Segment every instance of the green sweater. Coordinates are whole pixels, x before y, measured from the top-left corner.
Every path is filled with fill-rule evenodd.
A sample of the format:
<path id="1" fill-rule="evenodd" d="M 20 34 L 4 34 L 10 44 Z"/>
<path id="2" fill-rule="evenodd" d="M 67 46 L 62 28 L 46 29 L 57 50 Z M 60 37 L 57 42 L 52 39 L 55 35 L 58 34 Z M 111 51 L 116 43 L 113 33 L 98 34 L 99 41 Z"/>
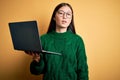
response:
<path id="1" fill-rule="evenodd" d="M 54 31 L 47 34 L 42 35 L 41 38 L 42 46 L 44 50 L 56 52 L 60 53 L 63 55 L 49 54 L 42 54 L 41 57 L 40 61 L 38 64 L 36 61 L 32 61 L 30 67 L 30 69 L 31 73 L 36 75 L 40 74 L 44 74 L 44 80 L 88 80 L 88 70 L 87 59 L 85 51 L 85 49 L 83 41 L 81 37 L 75 34 L 74 34 L 70 31 L 68 31 L 64 33 L 57 33 Z"/>

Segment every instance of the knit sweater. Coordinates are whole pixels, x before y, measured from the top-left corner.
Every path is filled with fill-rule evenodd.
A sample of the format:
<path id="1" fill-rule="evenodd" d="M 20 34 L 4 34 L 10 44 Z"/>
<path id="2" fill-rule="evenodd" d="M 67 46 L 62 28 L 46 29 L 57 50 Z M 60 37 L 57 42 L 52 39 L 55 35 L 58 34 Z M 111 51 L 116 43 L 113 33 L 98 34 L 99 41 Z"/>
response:
<path id="1" fill-rule="evenodd" d="M 87 58 L 86 56 L 84 43 L 82 39 L 79 35 L 74 34 L 70 31 L 69 31 L 62 33 L 58 33 L 54 31 L 49 33 L 48 33 L 41 36 L 41 40 L 43 49 L 49 51 L 61 53 L 63 55 L 51 54 L 45 54 L 43 53 L 39 62 L 33 61 L 31 62 L 30 69 L 31 73 L 36 75 L 40 74 L 44 74 L 44 80 L 88 80 L 88 71 Z"/>

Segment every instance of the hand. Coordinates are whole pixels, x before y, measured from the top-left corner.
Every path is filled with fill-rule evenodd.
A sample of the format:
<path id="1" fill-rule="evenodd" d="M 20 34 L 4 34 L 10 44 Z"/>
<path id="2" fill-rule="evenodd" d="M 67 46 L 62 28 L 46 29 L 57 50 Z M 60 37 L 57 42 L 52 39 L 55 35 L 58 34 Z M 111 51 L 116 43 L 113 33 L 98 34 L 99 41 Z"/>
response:
<path id="1" fill-rule="evenodd" d="M 33 57 L 33 61 L 34 60 L 37 62 L 41 61 L 40 60 L 40 54 L 39 54 L 35 52 L 28 51 L 24 51 L 25 53 Z"/>

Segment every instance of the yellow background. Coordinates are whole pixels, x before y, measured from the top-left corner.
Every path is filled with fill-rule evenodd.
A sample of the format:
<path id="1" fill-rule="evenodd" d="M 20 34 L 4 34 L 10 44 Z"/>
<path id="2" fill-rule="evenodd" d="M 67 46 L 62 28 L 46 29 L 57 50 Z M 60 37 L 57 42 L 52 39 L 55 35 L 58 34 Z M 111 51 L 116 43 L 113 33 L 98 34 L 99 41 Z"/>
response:
<path id="1" fill-rule="evenodd" d="M 35 76 L 30 74 L 29 70 L 29 66 L 31 61 L 31 57 L 25 54 L 21 51 L 17 51 L 13 49 L 13 47 L 9 30 L 8 25 L 9 22 L 17 21 L 36 20 L 37 20 L 39 28 L 40 33 L 43 34 L 45 33 L 48 27 L 52 13 L 53 10 L 57 4 L 63 2 L 67 2 L 71 4 L 73 8 L 74 12 L 75 19 L 75 23 L 77 34 L 81 35 L 84 40 L 86 46 L 87 58 L 88 56 L 89 74 L 90 80 L 120 80 L 120 0 L 0 0 L 0 80 L 40 80 L 41 76 Z"/>

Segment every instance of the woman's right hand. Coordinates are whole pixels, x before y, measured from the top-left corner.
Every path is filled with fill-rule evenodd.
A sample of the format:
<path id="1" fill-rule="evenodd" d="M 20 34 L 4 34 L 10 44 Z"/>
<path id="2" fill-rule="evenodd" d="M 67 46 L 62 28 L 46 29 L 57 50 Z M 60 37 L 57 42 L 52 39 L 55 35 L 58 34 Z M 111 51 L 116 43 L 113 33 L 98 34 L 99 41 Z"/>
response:
<path id="1" fill-rule="evenodd" d="M 41 61 L 40 60 L 40 54 L 34 52 L 28 51 L 24 51 L 25 53 L 33 57 L 33 61 L 34 60 L 37 62 Z"/>

